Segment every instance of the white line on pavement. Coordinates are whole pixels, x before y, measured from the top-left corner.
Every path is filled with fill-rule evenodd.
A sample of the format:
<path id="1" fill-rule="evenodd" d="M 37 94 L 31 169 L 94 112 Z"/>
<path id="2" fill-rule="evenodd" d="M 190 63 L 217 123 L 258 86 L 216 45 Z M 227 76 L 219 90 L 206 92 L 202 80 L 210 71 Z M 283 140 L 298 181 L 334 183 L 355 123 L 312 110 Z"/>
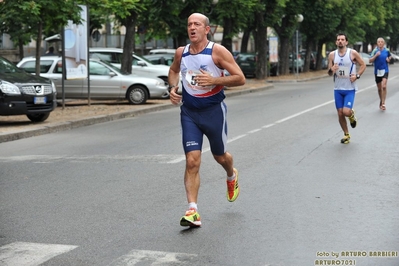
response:
<path id="1" fill-rule="evenodd" d="M 334 103 L 334 99 L 305 110 L 294 114 L 279 120 L 275 121 L 274 123 L 262 126 L 259 128 L 250 130 L 245 134 L 234 137 L 228 140 L 227 142 L 230 143 L 237 140 L 249 135 L 250 134 L 258 132 L 263 129 L 266 129 L 276 125 L 287 121 L 291 119 L 309 112 L 322 107 L 329 104 Z M 185 160 L 185 156 L 180 157 L 182 158 L 177 158 L 168 162 L 169 163 L 173 164 L 174 163 L 178 163 Z M 356 93 L 360 93 L 370 89 L 376 87 L 376 85 L 372 85 L 363 89 L 359 89 Z M 211 150 L 208 148 L 204 149 L 203 149 L 202 153 L 204 153 Z M 395 77 L 390 78 L 391 80 L 396 78 L 398 76 L 393 76 Z"/>
<path id="2" fill-rule="evenodd" d="M 7 265 L 30 266 L 36 266 L 54 257 L 59 255 L 71 251 L 79 246 L 68 245 L 48 244 L 37 243 L 19 242 L 15 242 L 0 247 L 0 265 Z"/>

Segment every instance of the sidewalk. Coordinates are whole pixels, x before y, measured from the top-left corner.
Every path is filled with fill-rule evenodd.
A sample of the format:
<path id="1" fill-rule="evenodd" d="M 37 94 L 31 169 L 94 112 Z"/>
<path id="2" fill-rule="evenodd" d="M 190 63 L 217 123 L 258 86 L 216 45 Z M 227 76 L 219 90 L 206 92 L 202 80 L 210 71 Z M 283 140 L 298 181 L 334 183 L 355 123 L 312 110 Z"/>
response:
<path id="1" fill-rule="evenodd" d="M 75 128 L 113 120 L 136 116 L 142 114 L 176 107 L 172 105 L 168 99 L 150 99 L 146 104 L 140 105 L 131 105 L 126 101 L 107 101 L 91 100 L 89 105 L 87 100 L 66 100 L 63 106 L 61 100 L 59 106 L 52 112 L 47 120 L 41 123 L 33 123 L 25 116 L 0 116 L 0 143 L 59 131 L 68 130 Z M 225 91 L 227 97 L 231 97 L 259 90 L 267 89 L 273 87 L 273 83 L 280 82 L 302 82 L 327 76 L 326 71 L 323 70 L 305 73 L 301 73 L 297 76 L 294 74 L 283 76 L 273 77 L 269 77 L 265 80 L 247 79 L 245 86 L 227 88 Z"/>

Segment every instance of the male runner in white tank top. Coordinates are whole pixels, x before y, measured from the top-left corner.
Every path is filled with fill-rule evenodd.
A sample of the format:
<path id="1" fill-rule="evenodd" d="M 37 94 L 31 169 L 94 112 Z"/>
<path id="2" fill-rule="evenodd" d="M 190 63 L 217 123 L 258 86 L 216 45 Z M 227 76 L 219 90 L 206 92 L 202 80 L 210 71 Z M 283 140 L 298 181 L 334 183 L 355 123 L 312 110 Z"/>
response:
<path id="1" fill-rule="evenodd" d="M 356 90 L 358 89 L 356 82 L 367 68 L 360 54 L 356 51 L 347 47 L 348 41 L 347 36 L 343 33 L 338 33 L 336 39 L 336 44 L 338 49 L 330 53 L 328 59 L 328 74 L 334 77 L 334 97 L 340 125 L 344 133 L 344 137 L 341 139 L 341 143 L 346 144 L 350 143 L 350 136 L 347 124 L 346 117 L 348 117 L 352 128 L 355 128 L 357 124 L 357 120 L 353 108 Z M 359 71 L 356 73 L 356 64 L 359 64 Z"/>
<path id="2" fill-rule="evenodd" d="M 238 178 L 238 171 L 234 168 L 232 155 L 226 151 L 227 137 L 227 127 L 226 118 L 227 110 L 224 100 L 224 86 L 239 86 L 245 84 L 245 77 L 229 51 L 221 45 L 211 42 L 206 38 L 210 30 L 209 19 L 204 15 L 197 12 L 189 16 L 187 27 L 190 44 L 176 50 L 174 60 L 170 68 L 168 80 L 170 85 L 170 101 L 176 105 L 180 104 L 181 114 L 182 139 L 186 160 L 186 167 L 184 177 L 184 182 L 188 204 L 188 209 L 180 221 L 180 226 L 201 227 L 201 221 L 197 204 L 200 181 L 199 171 L 201 162 L 201 154 L 203 135 L 207 136 L 214 159 L 225 169 L 227 177 L 227 201 L 234 202 L 239 193 Z M 183 90 L 181 95 L 177 94 L 180 71 L 182 76 Z M 223 68 L 230 72 L 230 76 L 224 76 Z"/>

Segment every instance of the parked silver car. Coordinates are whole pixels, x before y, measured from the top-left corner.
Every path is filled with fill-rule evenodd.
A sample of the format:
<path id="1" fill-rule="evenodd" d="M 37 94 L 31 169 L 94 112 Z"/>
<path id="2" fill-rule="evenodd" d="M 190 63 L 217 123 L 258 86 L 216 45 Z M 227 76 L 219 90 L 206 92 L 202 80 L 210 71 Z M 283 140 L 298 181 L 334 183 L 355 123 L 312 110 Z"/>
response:
<path id="1" fill-rule="evenodd" d="M 370 62 L 370 54 L 364 53 L 365 52 L 360 52 L 360 54 L 363 60 L 367 67 L 368 66 L 372 66 L 373 64 L 374 63 Z"/>
<path id="2" fill-rule="evenodd" d="M 165 81 L 166 85 L 169 86 L 168 81 L 169 66 L 164 65 L 160 64 L 153 64 L 148 60 L 133 53 L 132 54 L 133 58 L 132 65 L 132 73 L 140 76 L 147 77 L 155 77 L 160 78 Z M 117 48 L 108 48 L 90 47 L 89 52 L 90 58 L 96 58 L 110 63 L 116 67 L 121 68 L 122 57 L 123 53 L 123 49 Z M 181 92 L 181 82 L 179 82 L 179 89 Z"/>
<path id="3" fill-rule="evenodd" d="M 90 97 L 94 99 L 122 99 L 126 98 L 131 104 L 144 104 L 150 98 L 169 98 L 168 88 L 163 80 L 158 78 L 152 78 L 139 76 L 131 74 L 122 73 L 120 69 L 106 62 L 96 59 L 90 59 L 89 69 L 90 77 Z M 57 88 L 57 94 L 58 98 L 62 98 L 62 58 L 57 56 L 44 56 L 40 58 L 41 76 L 49 78 L 54 81 Z M 72 79 L 64 81 L 64 88 L 65 98 L 88 98 L 88 90 L 87 79 Z M 35 57 L 25 57 L 16 65 L 30 73 L 35 74 Z"/>

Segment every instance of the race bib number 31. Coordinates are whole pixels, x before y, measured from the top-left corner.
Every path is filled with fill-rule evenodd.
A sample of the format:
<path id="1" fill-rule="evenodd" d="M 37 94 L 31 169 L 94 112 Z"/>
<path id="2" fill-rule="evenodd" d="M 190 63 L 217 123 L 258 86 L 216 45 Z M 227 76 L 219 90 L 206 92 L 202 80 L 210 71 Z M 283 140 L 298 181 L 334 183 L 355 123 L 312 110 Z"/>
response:
<path id="1" fill-rule="evenodd" d="M 348 72 L 350 72 L 348 67 L 346 67 L 340 66 L 336 73 L 338 77 L 347 77 L 351 74 Z"/>

